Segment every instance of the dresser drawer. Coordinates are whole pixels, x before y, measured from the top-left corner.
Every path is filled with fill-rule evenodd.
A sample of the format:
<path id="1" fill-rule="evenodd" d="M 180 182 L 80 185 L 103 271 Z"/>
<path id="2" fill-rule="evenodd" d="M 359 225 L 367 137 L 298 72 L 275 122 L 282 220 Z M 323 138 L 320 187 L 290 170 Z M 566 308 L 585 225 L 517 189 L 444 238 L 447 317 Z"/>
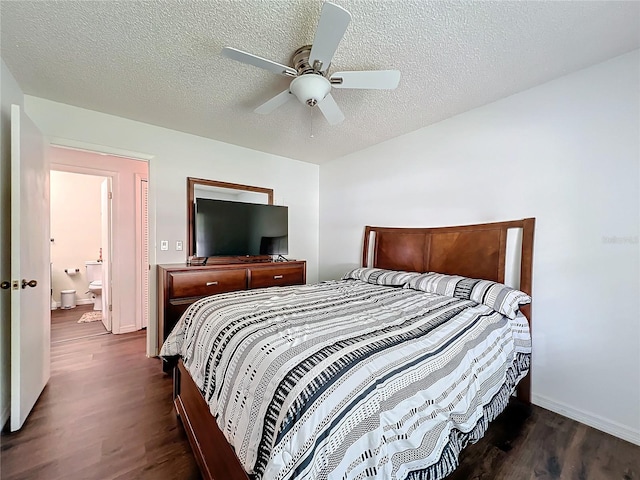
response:
<path id="1" fill-rule="evenodd" d="M 274 286 L 296 285 L 304 283 L 304 265 L 286 265 L 282 266 L 265 268 L 250 268 L 250 277 L 249 288 L 258 288 Z"/>
<path id="2" fill-rule="evenodd" d="M 220 293 L 245 290 L 251 288 L 304 284 L 306 280 L 306 261 L 292 261 L 287 263 L 243 262 L 213 264 L 204 266 L 187 266 L 182 264 L 166 265 L 158 265 L 158 347 L 159 349 L 181 316 L 189 306 L 199 298 Z M 168 372 L 172 367 L 171 363 L 163 362 L 163 366 Z"/>
<path id="3" fill-rule="evenodd" d="M 246 289 L 247 285 L 247 269 L 229 269 L 231 270 L 174 272 L 169 273 L 170 288 L 169 289 L 169 297 L 172 298 L 204 296 L 220 293 Z"/>

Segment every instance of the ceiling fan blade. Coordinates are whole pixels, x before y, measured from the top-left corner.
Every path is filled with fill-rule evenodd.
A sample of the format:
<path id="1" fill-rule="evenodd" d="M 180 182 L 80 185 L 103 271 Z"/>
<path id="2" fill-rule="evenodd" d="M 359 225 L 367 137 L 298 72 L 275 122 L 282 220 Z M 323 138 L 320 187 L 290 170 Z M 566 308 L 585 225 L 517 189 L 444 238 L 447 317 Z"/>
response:
<path id="1" fill-rule="evenodd" d="M 335 125 L 341 123 L 345 119 L 344 115 L 338 106 L 331 94 L 330 93 L 321 101 L 317 105 L 323 114 L 330 125 Z"/>
<path id="2" fill-rule="evenodd" d="M 394 89 L 398 86 L 400 78 L 400 71 L 394 70 L 380 70 L 378 71 L 357 71 L 337 72 L 332 75 L 330 79 L 333 88 L 363 89 Z"/>
<path id="3" fill-rule="evenodd" d="M 311 66 L 314 66 L 314 62 L 318 61 L 322 63 L 321 71 L 327 70 L 338 46 L 345 33 L 351 19 L 351 14 L 343 8 L 326 1 L 323 5 L 319 22 L 316 31 L 309 59 Z"/>
<path id="4" fill-rule="evenodd" d="M 234 48 L 224 47 L 222 51 L 223 56 L 244 63 L 268 70 L 274 73 L 293 77 L 297 76 L 297 72 L 295 69 L 252 54 Z"/>
<path id="5" fill-rule="evenodd" d="M 288 89 L 287 89 L 264 103 L 254 110 L 255 113 L 264 114 L 268 114 L 284 104 L 292 97 Z"/>

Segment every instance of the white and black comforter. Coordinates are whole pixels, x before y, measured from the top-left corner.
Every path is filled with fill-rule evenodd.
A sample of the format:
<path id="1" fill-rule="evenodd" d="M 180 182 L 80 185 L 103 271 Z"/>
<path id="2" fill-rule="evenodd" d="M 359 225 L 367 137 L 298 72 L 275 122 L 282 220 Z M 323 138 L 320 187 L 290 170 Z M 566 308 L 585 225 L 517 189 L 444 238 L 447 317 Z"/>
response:
<path id="1" fill-rule="evenodd" d="M 474 302 L 407 289 L 374 285 L 353 279 L 305 286 L 272 288 L 217 295 L 196 302 L 188 309 L 163 346 L 161 356 L 180 355 L 245 469 L 257 479 L 440 479 L 455 468 L 460 450 L 483 435 L 488 423 L 505 407 L 517 381 L 529 371 L 530 339 L 527 321 L 519 314 L 514 321 Z"/>

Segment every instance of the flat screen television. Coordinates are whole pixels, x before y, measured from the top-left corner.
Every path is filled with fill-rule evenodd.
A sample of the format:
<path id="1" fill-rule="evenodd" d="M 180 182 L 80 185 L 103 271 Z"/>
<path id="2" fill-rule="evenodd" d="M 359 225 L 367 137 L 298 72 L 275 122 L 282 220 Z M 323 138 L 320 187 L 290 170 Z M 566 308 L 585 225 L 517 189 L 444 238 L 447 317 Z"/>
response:
<path id="1" fill-rule="evenodd" d="M 283 206 L 247 203 L 222 200 L 198 198 L 195 203 L 194 228 L 195 255 L 199 257 L 228 256 L 278 255 L 288 255 L 288 207 Z"/>

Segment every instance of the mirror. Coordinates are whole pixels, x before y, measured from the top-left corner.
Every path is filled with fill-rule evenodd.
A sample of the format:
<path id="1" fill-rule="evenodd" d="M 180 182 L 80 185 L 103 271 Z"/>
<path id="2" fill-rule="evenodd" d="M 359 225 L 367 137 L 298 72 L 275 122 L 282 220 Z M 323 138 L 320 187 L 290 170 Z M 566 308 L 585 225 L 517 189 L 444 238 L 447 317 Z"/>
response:
<path id="1" fill-rule="evenodd" d="M 188 221 L 187 230 L 187 256 L 194 256 L 194 241 L 193 237 L 194 215 L 194 205 L 196 198 L 204 198 L 242 202 L 250 203 L 273 204 L 273 189 L 245 185 L 190 177 L 187 177 L 187 217 Z"/>

